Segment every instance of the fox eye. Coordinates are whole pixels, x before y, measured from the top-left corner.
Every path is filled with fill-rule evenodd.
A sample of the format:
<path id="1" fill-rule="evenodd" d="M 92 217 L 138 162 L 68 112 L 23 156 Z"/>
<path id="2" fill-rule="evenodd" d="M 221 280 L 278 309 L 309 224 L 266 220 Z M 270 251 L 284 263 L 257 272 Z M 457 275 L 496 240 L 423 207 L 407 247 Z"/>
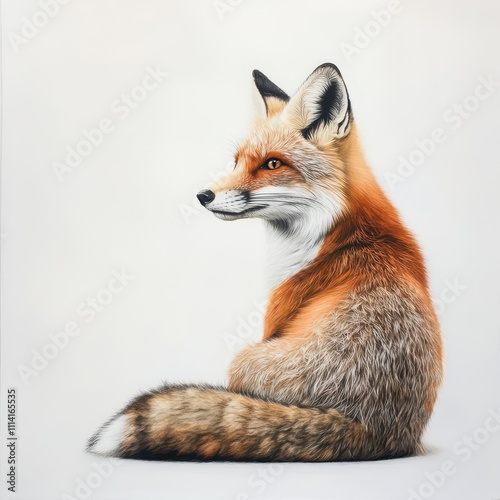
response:
<path id="1" fill-rule="evenodd" d="M 282 162 L 278 159 L 274 158 L 273 158 L 266 160 L 266 161 L 262 166 L 262 168 L 270 170 L 274 170 L 282 166 Z"/>

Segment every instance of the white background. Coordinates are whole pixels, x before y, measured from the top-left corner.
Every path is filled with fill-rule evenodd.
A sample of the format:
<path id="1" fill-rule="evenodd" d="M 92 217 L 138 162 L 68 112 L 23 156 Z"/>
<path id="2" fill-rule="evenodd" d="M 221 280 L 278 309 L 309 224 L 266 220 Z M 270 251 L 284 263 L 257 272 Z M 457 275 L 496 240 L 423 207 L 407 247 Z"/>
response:
<path id="1" fill-rule="evenodd" d="M 490 410 L 499 411 L 500 340 L 499 275 L 500 87 L 462 122 L 446 120 L 453 106 L 472 95 L 482 76 L 500 82 L 500 4 L 493 0 L 401 0 L 399 13 L 350 58 L 343 50 L 389 1 L 294 1 L 244 0 L 219 16 L 211 0 L 71 0 L 33 36 L 17 47 L 12 41 L 40 9 L 37 1 L 3 0 L 2 5 L 3 50 L 2 251 L 2 343 L 1 498 L 57 499 L 76 494 L 77 480 L 86 480 L 100 460 L 84 452 L 85 440 L 135 393 L 167 381 L 223 382 L 232 351 L 227 343 L 244 330 L 243 323 L 260 315 L 254 303 L 265 299 L 265 237 L 260 221 L 221 222 L 197 207 L 193 193 L 211 183 L 211 175 L 225 169 L 237 140 L 244 138 L 253 111 L 251 70 L 258 68 L 289 93 L 293 91 L 319 63 L 335 62 L 347 81 L 364 149 L 374 171 L 422 245 L 427 261 L 433 298 L 439 300 L 450 279 L 463 288 L 439 309 L 446 343 L 446 378 L 425 440 L 430 447 L 427 456 L 374 463 L 288 464 L 269 469 L 266 465 L 115 462 L 113 473 L 91 492 L 91 499 L 238 498 L 395 500 L 411 498 L 411 489 L 435 499 L 500 499 L 499 458 L 500 432 L 484 435 L 481 430 Z M 6 387 L 18 387 L 18 493 L 9 495 L 6 490 Z M 115 129 L 60 183 L 53 169 L 53 162 L 64 162 L 67 146 L 73 147 L 104 118 L 110 118 Z M 40 352 L 68 321 L 76 321 L 82 330 L 42 371 L 24 384 L 17 369 L 31 366 L 34 350 Z M 447 139 L 392 190 L 386 172 L 397 172 L 400 154 L 406 157 L 437 127 L 444 129 Z M 125 270 L 134 278 L 91 323 L 76 312 L 80 303 L 105 288 L 114 271 Z M 114 101 L 140 83 L 148 67 L 158 66 L 169 75 L 125 118 L 112 109 Z M 423 485 L 448 459 L 455 470 L 438 488 Z M 465 436 L 475 433 L 482 441 L 470 455 L 452 451 Z M 256 326 L 245 341 L 260 338 Z"/>

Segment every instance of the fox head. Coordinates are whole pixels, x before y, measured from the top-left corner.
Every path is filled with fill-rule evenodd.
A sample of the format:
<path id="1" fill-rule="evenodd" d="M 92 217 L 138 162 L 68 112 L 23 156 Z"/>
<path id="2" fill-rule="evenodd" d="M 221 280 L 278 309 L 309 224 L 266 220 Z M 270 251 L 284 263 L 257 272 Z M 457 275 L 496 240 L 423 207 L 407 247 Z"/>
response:
<path id="1" fill-rule="evenodd" d="M 256 217 L 268 220 L 274 227 L 289 229 L 298 224 L 303 226 L 308 220 L 325 225 L 325 230 L 342 211 L 344 207 L 346 175 L 342 152 L 353 125 L 352 111 L 346 86 L 338 68 L 328 63 L 317 67 L 291 98 L 259 71 L 255 70 L 253 76 L 256 87 L 262 99 L 263 106 L 247 139 L 242 142 L 234 157 L 235 165 L 234 170 L 219 182 L 199 192 L 197 196 L 201 204 L 219 218 L 225 220 Z"/>

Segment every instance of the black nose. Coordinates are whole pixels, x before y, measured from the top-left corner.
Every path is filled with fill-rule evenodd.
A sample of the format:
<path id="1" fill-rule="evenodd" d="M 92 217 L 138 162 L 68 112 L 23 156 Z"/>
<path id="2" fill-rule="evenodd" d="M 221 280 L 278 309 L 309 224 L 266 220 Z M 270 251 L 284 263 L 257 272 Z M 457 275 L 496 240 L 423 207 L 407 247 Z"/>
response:
<path id="1" fill-rule="evenodd" d="M 203 206 L 205 206 L 209 203 L 215 199 L 215 193 L 210 190 L 200 190 L 202 191 L 198 192 L 197 197 L 200 202 Z"/>

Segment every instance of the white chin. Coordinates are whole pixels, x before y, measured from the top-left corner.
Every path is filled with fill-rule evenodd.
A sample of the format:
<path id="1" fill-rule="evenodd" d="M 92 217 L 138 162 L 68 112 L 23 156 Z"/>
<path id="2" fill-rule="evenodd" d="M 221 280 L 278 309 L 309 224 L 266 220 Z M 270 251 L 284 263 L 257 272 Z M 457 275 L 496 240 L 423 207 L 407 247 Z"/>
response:
<path id="1" fill-rule="evenodd" d="M 233 214 L 216 212 L 213 212 L 216 217 L 222 220 L 230 221 L 235 220 L 242 218 L 242 215 L 237 213 Z"/>
<path id="2" fill-rule="evenodd" d="M 267 206 L 255 206 L 243 210 L 239 212 L 227 212 L 223 211 L 211 210 L 215 216 L 222 220 L 233 220 L 258 217 L 262 218 L 264 214 L 268 208 Z"/>

